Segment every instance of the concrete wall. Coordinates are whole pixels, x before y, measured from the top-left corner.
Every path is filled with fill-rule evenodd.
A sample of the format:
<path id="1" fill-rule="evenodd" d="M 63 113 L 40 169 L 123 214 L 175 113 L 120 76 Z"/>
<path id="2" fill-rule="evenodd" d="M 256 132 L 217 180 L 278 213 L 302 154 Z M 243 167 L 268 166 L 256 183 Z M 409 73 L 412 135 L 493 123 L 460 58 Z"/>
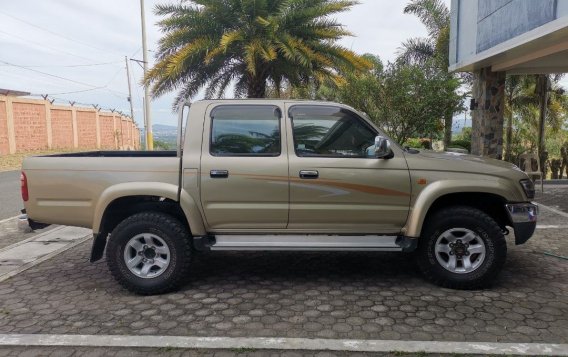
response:
<path id="1" fill-rule="evenodd" d="M 14 153 L 40 150 L 59 149 L 71 150 L 78 149 L 134 150 L 140 148 L 140 132 L 131 119 L 115 113 L 97 111 L 93 108 L 86 108 L 67 106 L 53 105 L 48 101 L 6 96 L 0 96 L 0 156 Z"/>
<path id="2" fill-rule="evenodd" d="M 568 16 L 568 0 L 452 0 L 451 7 L 452 12 L 450 48 L 450 64 L 467 61 L 467 59 L 475 55 L 561 17 Z"/>

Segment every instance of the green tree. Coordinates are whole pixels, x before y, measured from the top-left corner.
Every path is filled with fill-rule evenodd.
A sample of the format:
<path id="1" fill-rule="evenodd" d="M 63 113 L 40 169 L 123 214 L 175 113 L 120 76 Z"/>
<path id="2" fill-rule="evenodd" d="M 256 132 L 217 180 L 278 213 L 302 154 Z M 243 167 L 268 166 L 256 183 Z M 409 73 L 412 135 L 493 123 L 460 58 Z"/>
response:
<path id="1" fill-rule="evenodd" d="M 455 92 L 460 83 L 458 79 L 450 80 L 436 68 L 404 63 L 400 61 L 383 65 L 379 58 L 371 55 L 365 55 L 366 59 L 373 64 L 369 70 L 362 72 L 347 73 L 345 83 L 337 89 L 323 86 L 317 91 L 317 98 L 322 99 L 339 101 L 366 113 L 372 120 L 380 126 L 399 143 L 405 143 L 411 136 L 428 137 L 436 136 L 442 129 L 440 118 L 445 117 L 449 111 L 453 112 L 454 102 L 459 102 L 463 99 Z"/>
<path id="2" fill-rule="evenodd" d="M 453 82 L 461 77 L 454 74 L 448 73 L 449 59 L 450 12 L 446 5 L 440 0 L 411 0 L 404 9 L 404 13 L 416 15 L 426 28 L 428 32 L 428 37 L 424 38 L 412 38 L 402 43 L 402 48 L 399 54 L 399 59 L 407 63 L 411 63 L 429 67 L 432 66 L 440 72 L 440 75 L 444 74 L 449 82 Z M 450 106 L 446 112 L 444 118 L 444 144 L 447 148 L 450 143 L 452 137 L 453 115 L 463 110 L 461 101 L 451 102 L 446 103 Z"/>
<path id="3" fill-rule="evenodd" d="M 177 101 L 194 96 L 201 88 L 205 88 L 206 97 L 220 97 L 233 82 L 236 97 L 265 98 L 268 83 L 279 91 L 284 82 L 293 87 L 302 85 L 310 80 L 320 83 L 327 81 L 337 84 L 342 82 L 341 74 L 347 70 L 365 69 L 369 63 L 351 51 L 337 44 L 337 40 L 351 34 L 330 16 L 347 10 L 357 2 L 352 0 L 249 0 L 182 0 L 179 4 L 156 5 L 156 13 L 164 18 L 158 24 L 164 34 L 159 43 L 157 62 L 145 77 L 145 84 L 151 86 L 153 95 L 158 96 L 175 89 L 179 89 Z"/>

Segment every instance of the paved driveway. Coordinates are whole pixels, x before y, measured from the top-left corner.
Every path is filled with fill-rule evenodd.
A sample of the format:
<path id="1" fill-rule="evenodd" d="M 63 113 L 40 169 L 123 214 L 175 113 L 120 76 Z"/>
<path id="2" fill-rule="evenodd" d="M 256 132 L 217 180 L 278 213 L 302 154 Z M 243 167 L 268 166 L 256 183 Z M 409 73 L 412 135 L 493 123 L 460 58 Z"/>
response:
<path id="1" fill-rule="evenodd" d="M 119 287 L 108 272 L 104 261 L 93 264 L 88 263 L 89 241 L 0 284 L 0 333 L 102 334 L 143 335 L 293 337 L 359 339 L 396 339 L 413 340 L 568 343 L 568 264 L 565 260 L 544 254 L 568 255 L 566 229 L 541 229 L 524 247 L 511 247 L 506 267 L 493 289 L 478 291 L 459 291 L 439 288 L 424 281 L 415 269 L 411 255 L 366 253 L 221 253 L 196 255 L 191 277 L 180 292 L 161 296 L 143 297 L 134 295 Z"/>
<path id="2" fill-rule="evenodd" d="M 18 215 L 23 207 L 20 190 L 20 171 L 5 171 L 0 173 L 0 220 L 12 217 Z"/>
<path id="3" fill-rule="evenodd" d="M 439 288 L 424 281 L 416 269 L 411 255 L 392 253 L 256 253 L 252 252 L 199 254 L 195 256 L 192 273 L 183 289 L 177 293 L 148 297 L 136 296 L 122 289 L 112 278 L 104 261 L 89 264 L 90 240 L 0 283 L 0 334 L 66 334 L 143 336 L 147 335 L 247 337 L 285 337 L 334 339 L 448 341 L 568 343 L 568 261 L 562 258 L 568 256 L 568 232 L 565 216 L 543 208 L 536 235 L 524 246 L 514 246 L 514 237 L 509 237 L 509 256 L 503 272 L 492 289 L 473 291 L 459 291 Z M 561 209 L 568 192 L 556 190 L 541 198 Z M 93 350 L 67 348 L 63 350 L 53 348 L 45 352 L 93 352 Z M 129 351 L 100 348 L 94 351 L 104 355 Z M 18 347 L 0 351 L 17 355 L 25 350 Z M 154 355 L 158 350 L 137 350 L 142 355 Z M 226 350 L 226 355 L 241 355 L 243 351 Z M 255 351 L 243 355 L 261 355 L 267 351 Z M 157 352 L 175 355 L 176 351 L 160 350 Z M 275 355 L 289 355 L 279 351 Z"/>

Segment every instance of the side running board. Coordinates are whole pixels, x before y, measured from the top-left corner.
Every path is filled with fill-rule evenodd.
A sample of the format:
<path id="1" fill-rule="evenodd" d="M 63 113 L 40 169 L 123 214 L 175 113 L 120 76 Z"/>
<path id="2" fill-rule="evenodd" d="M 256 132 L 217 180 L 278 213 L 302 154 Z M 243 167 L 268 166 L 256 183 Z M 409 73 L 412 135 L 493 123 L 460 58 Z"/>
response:
<path id="1" fill-rule="evenodd" d="M 254 251 L 277 250 L 288 251 L 292 250 L 309 251 L 328 251 L 339 250 L 344 251 L 348 250 L 353 251 L 403 251 L 403 248 L 397 244 L 397 236 L 373 236 L 313 235 L 217 235 L 210 246 L 210 250 L 243 250 Z"/>

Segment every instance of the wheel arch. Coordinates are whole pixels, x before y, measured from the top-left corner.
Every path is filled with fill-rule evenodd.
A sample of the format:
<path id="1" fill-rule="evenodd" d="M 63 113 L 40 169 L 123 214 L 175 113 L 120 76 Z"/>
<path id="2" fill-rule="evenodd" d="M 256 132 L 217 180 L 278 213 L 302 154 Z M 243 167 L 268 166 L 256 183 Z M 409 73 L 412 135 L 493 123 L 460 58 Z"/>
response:
<path id="1" fill-rule="evenodd" d="M 420 237 L 423 227 L 429 216 L 441 208 L 458 205 L 474 207 L 486 213 L 494 219 L 503 228 L 511 223 L 506 211 L 505 203 L 511 200 L 507 198 L 508 193 L 503 191 L 503 188 L 496 183 L 491 182 L 483 184 L 475 183 L 471 185 L 464 185 L 464 181 L 451 184 L 447 182 L 437 182 L 425 188 L 419 195 L 413 205 L 405 231 L 405 236 L 417 238 Z"/>
<path id="2" fill-rule="evenodd" d="M 189 194 L 182 192 L 182 201 L 178 201 L 178 186 L 165 183 L 127 183 L 113 186 L 104 191 L 96 207 L 93 223 L 94 240 L 90 258 L 91 262 L 97 261 L 102 257 L 108 236 L 119 223 L 131 215 L 144 211 L 151 211 L 167 213 L 176 218 L 187 228 L 191 235 L 205 235 L 205 227 L 198 206 Z"/>

